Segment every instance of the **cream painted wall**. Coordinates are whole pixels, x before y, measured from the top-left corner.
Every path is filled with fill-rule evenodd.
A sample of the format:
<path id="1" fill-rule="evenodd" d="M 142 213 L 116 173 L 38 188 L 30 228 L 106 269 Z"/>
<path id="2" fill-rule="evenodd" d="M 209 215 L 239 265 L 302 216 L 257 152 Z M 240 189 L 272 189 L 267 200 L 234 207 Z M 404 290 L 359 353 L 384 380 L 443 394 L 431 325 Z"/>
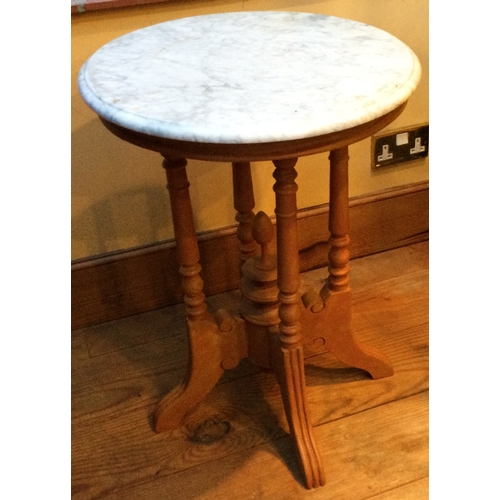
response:
<path id="1" fill-rule="evenodd" d="M 105 43 L 128 32 L 157 23 L 192 15 L 247 10 L 278 10 L 299 11 L 339 16 L 367 23 L 385 30 L 399 38 L 414 50 L 422 65 L 422 80 L 404 112 L 388 129 L 392 130 L 428 122 L 428 0 L 334 0 L 326 1 L 302 0 L 283 0 L 209 1 L 185 0 L 147 6 L 72 15 L 72 258 L 77 259 L 172 238 L 173 232 L 164 173 L 159 155 L 121 141 L 108 132 L 80 97 L 76 84 L 78 71 L 87 58 Z M 204 231 L 234 224 L 230 165 L 190 160 L 188 167 L 197 230 Z M 370 139 L 350 147 L 350 196 L 357 196 L 428 179 L 428 159 L 375 172 L 370 169 Z M 328 153 L 301 158 L 297 163 L 299 208 L 327 203 L 328 198 L 327 183 Z M 273 214 L 274 204 L 272 166 L 271 162 L 260 162 L 252 165 L 257 209 Z"/>

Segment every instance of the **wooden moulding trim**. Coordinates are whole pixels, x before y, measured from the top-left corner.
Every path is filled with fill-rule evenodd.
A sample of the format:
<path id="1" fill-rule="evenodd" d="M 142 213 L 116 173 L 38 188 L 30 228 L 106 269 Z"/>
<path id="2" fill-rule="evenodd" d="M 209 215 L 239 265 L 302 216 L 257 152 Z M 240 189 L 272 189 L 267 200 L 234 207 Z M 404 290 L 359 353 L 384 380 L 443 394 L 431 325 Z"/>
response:
<path id="1" fill-rule="evenodd" d="M 72 330 L 140 313 L 181 302 L 182 298 L 174 240 L 169 240 L 139 247 L 76 260 L 72 264 Z M 350 245 L 351 259 L 414 243 L 428 239 L 428 182 L 421 182 L 350 199 Z M 236 233 L 237 225 L 204 232 L 198 234 L 206 295 L 210 295 L 237 288 L 239 277 L 239 263 Z M 328 241 L 328 204 L 300 210 L 298 216 L 300 257 L 300 272 L 327 265 Z"/>
<path id="2" fill-rule="evenodd" d="M 429 182 L 427 181 L 410 184 L 400 187 L 386 189 L 375 193 L 349 198 L 349 208 L 351 208 L 394 198 L 424 191 L 428 191 L 429 187 Z M 311 207 L 299 210 L 298 219 L 309 217 L 324 213 L 328 213 L 329 208 L 327 203 L 315 207 Z"/>

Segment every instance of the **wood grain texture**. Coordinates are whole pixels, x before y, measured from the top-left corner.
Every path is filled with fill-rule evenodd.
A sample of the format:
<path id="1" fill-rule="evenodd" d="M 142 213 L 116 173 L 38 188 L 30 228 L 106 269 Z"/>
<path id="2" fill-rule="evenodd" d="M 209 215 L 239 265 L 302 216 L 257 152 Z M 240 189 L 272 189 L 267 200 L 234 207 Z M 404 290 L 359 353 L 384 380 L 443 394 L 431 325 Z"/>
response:
<path id="1" fill-rule="evenodd" d="M 281 400 L 280 389 L 273 374 L 258 371 L 248 362 L 227 372 L 206 399 L 191 412 L 181 428 L 164 434 L 156 434 L 153 429 L 152 414 L 160 398 L 182 380 L 187 360 L 187 332 L 179 305 L 73 332 L 74 348 L 72 383 L 72 482 L 74 500 L 175 498 L 180 500 L 205 499 L 250 498 L 270 499 L 309 498 L 350 500 L 404 498 L 424 499 L 428 462 L 428 281 L 427 241 L 418 244 L 351 261 L 351 274 L 353 289 L 353 325 L 357 336 L 385 352 L 395 369 L 394 377 L 372 381 L 363 371 L 346 367 L 329 353 L 309 347 L 306 354 L 306 389 L 314 432 L 326 471 L 326 486 L 312 491 L 303 488 Z M 236 303 L 235 292 L 207 298 L 209 310 Z M 317 285 L 328 276 L 327 268 L 302 274 L 303 281 Z"/>
<path id="2" fill-rule="evenodd" d="M 72 328 L 77 329 L 153 310 L 182 302 L 182 290 L 178 273 L 175 245 L 173 240 L 144 247 L 76 261 L 72 265 Z M 349 204 L 350 226 L 350 258 L 356 258 L 419 242 L 428 239 L 428 183 L 419 183 L 415 185 L 389 190 L 373 195 L 351 199 Z M 206 295 L 216 294 L 237 288 L 240 276 L 238 240 L 236 234 L 237 226 L 198 235 L 203 277 Z M 298 218 L 300 268 L 302 272 L 328 265 L 327 259 L 330 234 L 328 230 L 328 204 L 319 207 L 299 211 Z"/>
<path id="3" fill-rule="evenodd" d="M 327 486 L 307 492 L 307 498 L 322 499 L 361 500 L 418 480 L 428 475 L 427 451 L 428 447 L 428 393 L 422 393 L 329 423 L 316 429 L 318 444 L 323 453 L 325 462 L 330 464 L 331 470 L 327 477 Z M 162 466 L 168 464 L 160 462 L 156 470 L 149 464 L 151 478 L 140 480 L 134 479 L 138 471 L 116 462 L 114 468 L 131 479 L 125 488 L 118 485 L 105 491 L 95 498 L 134 500 L 161 498 L 223 500 L 228 498 L 241 499 L 254 498 L 280 500 L 306 497 L 306 492 L 287 470 L 291 465 L 292 443 L 285 437 L 235 453 L 227 450 L 228 454 L 213 463 L 208 474 L 206 466 L 202 465 L 188 467 L 174 475 L 166 474 Z M 145 444 L 134 448 L 133 458 L 144 460 Z M 217 447 L 204 446 L 198 453 L 208 455 L 217 451 Z"/>
<path id="4" fill-rule="evenodd" d="M 386 492 L 370 497 L 370 500 L 427 500 L 429 497 L 429 478 L 425 477 Z"/>

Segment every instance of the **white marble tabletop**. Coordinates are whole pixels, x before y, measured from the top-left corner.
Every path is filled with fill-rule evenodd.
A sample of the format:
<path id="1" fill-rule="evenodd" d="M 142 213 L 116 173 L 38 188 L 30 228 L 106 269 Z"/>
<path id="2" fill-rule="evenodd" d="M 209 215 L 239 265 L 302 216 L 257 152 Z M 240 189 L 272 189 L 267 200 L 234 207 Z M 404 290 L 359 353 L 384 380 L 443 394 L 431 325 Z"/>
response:
<path id="1" fill-rule="evenodd" d="M 109 121 L 135 131 L 166 138 L 213 143 L 261 143 L 312 137 L 351 128 L 382 116 L 405 102 L 417 86 L 421 71 L 419 62 L 412 50 L 392 35 L 368 25 L 335 17 L 303 13 L 277 12 L 238 12 L 185 18 L 151 26 L 125 35 L 108 43 L 91 56 L 81 69 L 78 82 L 82 97 L 93 110 Z"/>

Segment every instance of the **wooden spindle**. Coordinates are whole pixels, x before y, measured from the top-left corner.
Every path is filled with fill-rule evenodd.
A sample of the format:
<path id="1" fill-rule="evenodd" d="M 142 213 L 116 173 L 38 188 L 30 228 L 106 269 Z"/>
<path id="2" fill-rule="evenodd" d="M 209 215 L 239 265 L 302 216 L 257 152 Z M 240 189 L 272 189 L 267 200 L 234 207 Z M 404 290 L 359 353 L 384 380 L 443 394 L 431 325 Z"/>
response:
<path id="1" fill-rule="evenodd" d="M 322 297 L 326 300 L 331 293 L 348 290 L 349 288 L 349 242 L 348 183 L 348 148 L 344 147 L 339 149 L 331 151 L 329 156 L 330 164 L 330 195 L 329 220 L 330 242 L 331 246 L 328 257 L 329 263 L 329 275 L 327 283 L 322 291 Z"/>
<path id="2" fill-rule="evenodd" d="M 189 191 L 189 184 L 186 172 L 187 160 L 182 158 L 172 158 L 164 156 L 163 166 L 166 170 L 167 180 L 167 187 L 170 195 L 170 199 L 178 259 L 180 266 L 181 283 L 183 288 L 186 313 L 189 320 L 195 320 L 205 317 L 207 310 L 203 288 L 203 282 L 200 276 L 201 267 L 199 263 L 200 255 L 196 235 Z"/>
<path id="3" fill-rule="evenodd" d="M 278 266 L 278 287 L 280 291 L 279 298 L 281 302 L 279 313 L 281 321 L 280 329 L 282 342 L 292 347 L 298 345 L 300 341 L 300 327 L 299 318 L 300 314 L 298 289 L 300 285 L 298 250 L 297 214 L 296 197 L 297 185 L 295 181 L 297 174 L 294 167 L 297 160 L 293 159 L 274 161 L 276 168 L 274 174 L 276 181 L 274 188 L 276 196 L 277 238 Z"/>
<path id="4" fill-rule="evenodd" d="M 258 246 L 252 235 L 252 223 L 254 218 L 254 214 L 253 210 L 255 206 L 253 187 L 250 164 L 249 162 L 232 162 L 233 193 L 234 207 L 237 212 L 235 219 L 238 223 L 237 236 L 239 242 L 240 258 L 240 264 L 243 265 L 248 259 L 256 254 Z"/>

